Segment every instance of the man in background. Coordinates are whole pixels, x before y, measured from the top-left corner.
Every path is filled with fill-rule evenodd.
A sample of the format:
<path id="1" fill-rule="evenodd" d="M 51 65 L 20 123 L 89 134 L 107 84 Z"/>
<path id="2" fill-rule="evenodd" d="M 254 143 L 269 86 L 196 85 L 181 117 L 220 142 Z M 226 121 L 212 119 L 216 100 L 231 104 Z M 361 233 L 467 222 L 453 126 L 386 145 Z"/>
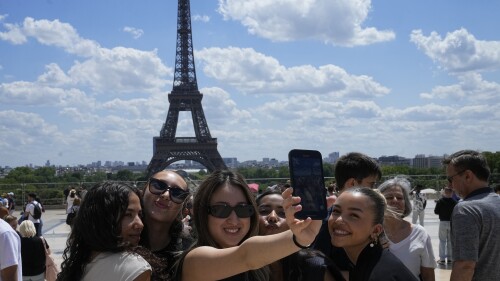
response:
<path id="1" fill-rule="evenodd" d="M 435 206 L 434 213 L 439 216 L 440 223 L 439 226 L 439 254 L 440 260 L 437 262 L 442 265 L 446 263 L 451 263 L 453 260 L 452 250 L 451 235 L 451 228 L 450 221 L 453 209 L 457 203 L 452 197 L 453 191 L 449 187 L 445 187 L 442 194 L 442 198 L 437 201 Z"/>
<path id="2" fill-rule="evenodd" d="M 498 269 L 500 262 L 500 198 L 488 185 L 490 171 L 486 159 L 481 153 L 471 150 L 462 150 L 451 155 L 442 162 L 446 165 L 446 174 L 449 185 L 463 200 L 457 203 L 452 213 L 451 222 L 451 235 L 454 260 L 450 280 L 455 281 L 471 280 L 480 281 L 500 281 L 500 273 Z"/>

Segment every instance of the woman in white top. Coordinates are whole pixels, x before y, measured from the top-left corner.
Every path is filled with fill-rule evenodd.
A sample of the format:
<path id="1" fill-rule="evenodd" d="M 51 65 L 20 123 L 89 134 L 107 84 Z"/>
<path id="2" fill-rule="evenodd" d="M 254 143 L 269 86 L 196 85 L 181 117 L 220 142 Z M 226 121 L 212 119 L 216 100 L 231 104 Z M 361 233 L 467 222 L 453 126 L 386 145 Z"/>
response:
<path id="1" fill-rule="evenodd" d="M 141 247 L 137 247 L 143 227 L 142 218 L 142 210 L 139 190 L 134 187 L 124 183 L 104 182 L 93 187 L 87 194 L 74 220 L 73 227 L 67 242 L 66 248 L 63 255 L 64 260 L 61 267 L 61 272 L 58 277 L 59 281 L 79 280 L 134 281 L 146 281 L 151 279 L 151 267 L 148 262 L 150 258 L 154 260 L 150 252 Z"/>
<path id="2" fill-rule="evenodd" d="M 71 189 L 66 199 L 67 204 L 66 208 L 67 206 L 66 212 L 67 214 L 71 213 L 71 209 L 72 209 L 75 198 L 77 198 L 76 190 L 75 189 Z"/>
<path id="3" fill-rule="evenodd" d="M 385 234 L 389 241 L 389 248 L 391 252 L 401 260 L 416 277 L 424 281 L 435 281 L 435 276 L 434 270 L 437 265 L 435 259 L 430 236 L 422 226 L 411 223 L 403 219 L 411 213 L 412 209 L 409 193 L 411 187 L 409 181 L 403 177 L 395 177 L 384 182 L 378 188 L 387 200 L 387 203 L 394 213 L 386 217 L 383 224 Z"/>

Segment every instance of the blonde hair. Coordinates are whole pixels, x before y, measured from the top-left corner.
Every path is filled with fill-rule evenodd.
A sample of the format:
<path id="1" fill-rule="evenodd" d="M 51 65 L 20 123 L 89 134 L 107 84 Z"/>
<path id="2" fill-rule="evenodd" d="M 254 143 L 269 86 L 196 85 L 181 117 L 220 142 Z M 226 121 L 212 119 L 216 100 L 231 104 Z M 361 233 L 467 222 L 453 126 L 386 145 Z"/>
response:
<path id="1" fill-rule="evenodd" d="M 22 237 L 28 237 L 26 238 L 34 237 L 36 234 L 36 229 L 32 221 L 28 220 L 24 220 L 19 227 L 19 231 Z"/>

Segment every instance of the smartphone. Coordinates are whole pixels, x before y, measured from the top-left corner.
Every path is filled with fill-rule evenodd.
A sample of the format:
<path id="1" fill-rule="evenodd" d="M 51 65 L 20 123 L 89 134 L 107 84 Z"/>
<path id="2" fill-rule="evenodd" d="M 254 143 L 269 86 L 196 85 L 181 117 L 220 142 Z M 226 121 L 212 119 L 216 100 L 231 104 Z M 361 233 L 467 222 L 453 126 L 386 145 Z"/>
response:
<path id="1" fill-rule="evenodd" d="M 322 220 L 326 218 L 327 214 L 326 189 L 324 182 L 322 159 L 321 153 L 319 151 L 311 150 L 293 149 L 288 153 L 289 161 L 289 168 L 291 180 L 291 185 L 293 188 L 293 196 L 299 196 L 301 199 L 302 210 L 294 214 L 297 219 L 305 219 L 310 216 L 313 220 Z"/>

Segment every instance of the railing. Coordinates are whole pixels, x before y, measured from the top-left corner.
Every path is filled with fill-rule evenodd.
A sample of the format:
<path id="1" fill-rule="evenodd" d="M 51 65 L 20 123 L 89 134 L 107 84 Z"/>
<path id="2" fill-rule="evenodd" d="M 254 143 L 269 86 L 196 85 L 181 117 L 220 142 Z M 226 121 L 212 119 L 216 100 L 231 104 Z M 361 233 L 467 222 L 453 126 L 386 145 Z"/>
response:
<path id="1" fill-rule="evenodd" d="M 20 210 L 20 206 L 24 206 L 27 195 L 32 192 L 37 194 L 44 205 L 61 205 L 65 203 L 64 190 L 67 188 L 74 188 L 78 190 L 80 187 L 84 186 L 88 189 L 97 183 L 95 182 L 73 182 L 69 183 L 26 183 L 0 184 L 0 195 L 4 193 L 13 192 L 16 205 L 18 210 Z M 426 188 L 430 188 L 439 191 L 448 184 L 445 175 L 414 175 L 406 176 L 413 185 L 420 183 Z M 287 182 L 288 178 L 247 178 L 247 183 L 258 183 L 262 189 L 275 184 Z M 500 183 L 500 173 L 495 173 L 490 176 L 491 186 Z M 145 181 L 131 181 L 130 183 L 140 188 L 144 187 Z M 380 183 L 397 175 L 384 175 L 379 183 Z M 325 181 L 326 185 L 333 181 L 334 177 L 325 177 Z M 194 185 L 189 185 L 193 190 L 200 181 L 194 180 Z"/>

